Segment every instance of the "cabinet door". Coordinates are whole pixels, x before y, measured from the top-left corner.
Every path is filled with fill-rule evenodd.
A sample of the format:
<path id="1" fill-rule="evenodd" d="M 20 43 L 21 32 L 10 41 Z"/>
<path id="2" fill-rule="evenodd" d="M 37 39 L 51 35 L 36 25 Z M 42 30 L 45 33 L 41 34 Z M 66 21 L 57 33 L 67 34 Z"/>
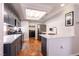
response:
<path id="1" fill-rule="evenodd" d="M 13 18 L 12 16 L 11 23 L 14 27 L 15 25 L 14 16 Z"/>
<path id="2" fill-rule="evenodd" d="M 21 27 L 21 21 L 19 19 L 18 26 L 19 27 Z"/>
<path id="3" fill-rule="evenodd" d="M 11 56 L 11 44 L 4 44 L 4 56 Z"/>
<path id="4" fill-rule="evenodd" d="M 18 20 L 16 18 L 16 25 L 18 28 Z"/>
<path id="5" fill-rule="evenodd" d="M 11 45 L 11 54 L 12 56 L 16 56 L 18 51 L 20 50 L 20 45 L 21 47 L 20 43 L 20 39 L 18 37 Z"/>
<path id="6" fill-rule="evenodd" d="M 45 57 L 47 54 L 47 39 L 43 37 L 41 37 L 41 43 L 42 41 L 41 47 L 42 53 Z"/>
<path id="7" fill-rule="evenodd" d="M 10 23 L 13 27 L 15 25 L 13 16 L 9 15 L 9 25 Z"/>
<path id="8" fill-rule="evenodd" d="M 11 45 L 11 56 L 16 56 L 16 41 L 14 41 Z"/>
<path id="9" fill-rule="evenodd" d="M 67 55 L 71 54 L 72 49 L 71 51 L 72 45 L 71 47 L 72 42 L 71 44 L 71 39 L 69 38 L 55 38 L 53 39 L 48 39 L 47 42 L 47 52 L 49 56 L 63 56 L 63 55 L 67 56 Z"/>
<path id="10" fill-rule="evenodd" d="M 6 8 L 4 11 L 5 15 L 4 13 L 4 22 L 7 23 L 8 23 L 9 19 L 9 12 Z"/>
<path id="11" fill-rule="evenodd" d="M 61 49 L 62 41 L 59 39 L 55 39 L 57 38 L 53 39 L 55 38 L 51 39 L 47 39 L 47 50 L 48 56 L 57 56 L 62 55 L 62 47 Z"/>
<path id="12" fill-rule="evenodd" d="M 8 22 L 10 25 L 14 26 L 15 25 L 14 21 L 14 17 L 12 13 L 10 12 L 8 12 L 9 17 Z"/>
<path id="13" fill-rule="evenodd" d="M 8 15 L 4 15 L 4 22 L 7 23 L 8 23 L 8 19 L 9 19 Z"/>
<path id="14" fill-rule="evenodd" d="M 19 27 L 21 26 L 21 22 L 18 18 L 16 21 L 16 26 Z"/>

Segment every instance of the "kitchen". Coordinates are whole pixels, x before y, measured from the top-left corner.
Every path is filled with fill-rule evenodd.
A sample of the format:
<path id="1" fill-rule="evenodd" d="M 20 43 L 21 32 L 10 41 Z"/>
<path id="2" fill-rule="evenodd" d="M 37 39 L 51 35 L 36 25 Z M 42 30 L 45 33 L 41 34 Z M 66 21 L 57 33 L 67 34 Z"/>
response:
<path id="1" fill-rule="evenodd" d="M 78 37 L 79 39 L 78 34 L 79 34 L 77 30 L 78 30 L 78 25 L 79 21 L 76 19 L 79 18 L 78 13 L 79 13 L 78 9 L 79 11 L 79 5 L 77 4 L 70 4 L 54 3 L 5 3 L 4 6 L 4 41 L 3 39 L 4 47 L 4 56 L 18 56 L 18 52 L 21 54 L 21 52 L 19 52 L 21 50 L 29 48 L 30 47 L 27 47 L 28 44 L 27 43 L 27 41 L 31 41 L 32 40 L 37 42 L 37 41 L 41 42 L 40 44 L 40 48 L 38 48 L 40 51 L 41 55 L 36 55 L 39 56 L 60 56 L 75 55 L 75 56 L 78 55 L 79 52 L 78 43 L 79 45 L 78 40 L 79 42 Z M 68 20 L 70 16 L 71 20 L 66 21 L 66 16 Z M 25 45 L 22 43 L 25 42 L 26 42 L 25 44 L 27 44 L 25 47 Z M 32 55 L 30 56 L 37 56 L 34 54 Z M 22 53 L 26 53 L 25 51 L 23 52 Z M 28 55 L 23 55 L 26 56 Z"/>

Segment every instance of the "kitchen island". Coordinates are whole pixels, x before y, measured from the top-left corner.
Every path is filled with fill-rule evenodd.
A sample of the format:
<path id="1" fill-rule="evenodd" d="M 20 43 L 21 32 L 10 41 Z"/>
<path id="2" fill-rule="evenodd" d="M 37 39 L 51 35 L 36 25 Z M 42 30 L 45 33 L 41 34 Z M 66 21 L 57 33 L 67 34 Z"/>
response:
<path id="1" fill-rule="evenodd" d="M 42 54 L 45 56 L 66 56 L 74 54 L 73 53 L 73 38 L 75 37 L 71 36 L 73 37 L 65 37 L 59 36 L 59 37 L 56 35 L 50 35 L 44 34 L 40 34 L 41 40 L 42 44 L 41 42 L 41 46 Z"/>
<path id="2" fill-rule="evenodd" d="M 4 41 L 3 39 L 4 47 L 4 56 L 16 56 L 18 51 L 22 49 L 22 43 L 23 35 L 21 34 L 14 34 L 12 35 L 8 35 L 4 36 Z"/>

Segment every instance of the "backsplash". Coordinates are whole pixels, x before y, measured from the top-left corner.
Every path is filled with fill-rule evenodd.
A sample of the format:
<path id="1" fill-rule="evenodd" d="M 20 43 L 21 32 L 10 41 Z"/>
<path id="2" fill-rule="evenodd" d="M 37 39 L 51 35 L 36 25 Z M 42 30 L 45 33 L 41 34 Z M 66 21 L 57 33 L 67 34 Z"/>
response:
<path id="1" fill-rule="evenodd" d="M 5 23 L 4 24 L 4 35 L 8 35 L 21 33 L 21 28 L 19 27 L 14 27 Z"/>

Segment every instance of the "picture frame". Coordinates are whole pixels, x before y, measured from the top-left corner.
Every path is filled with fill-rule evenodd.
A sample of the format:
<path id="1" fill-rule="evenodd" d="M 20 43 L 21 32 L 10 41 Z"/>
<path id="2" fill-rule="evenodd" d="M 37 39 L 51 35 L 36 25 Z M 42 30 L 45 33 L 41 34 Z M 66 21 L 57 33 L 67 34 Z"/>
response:
<path id="1" fill-rule="evenodd" d="M 50 31 L 54 30 L 52 29 L 54 28 L 49 28 Z"/>
<path id="2" fill-rule="evenodd" d="M 73 26 L 74 24 L 74 11 L 70 12 L 65 14 L 65 26 Z"/>
<path id="3" fill-rule="evenodd" d="M 49 29 L 51 33 L 51 34 L 56 35 L 57 33 L 57 28 L 55 27 L 51 28 L 49 28 Z"/>

